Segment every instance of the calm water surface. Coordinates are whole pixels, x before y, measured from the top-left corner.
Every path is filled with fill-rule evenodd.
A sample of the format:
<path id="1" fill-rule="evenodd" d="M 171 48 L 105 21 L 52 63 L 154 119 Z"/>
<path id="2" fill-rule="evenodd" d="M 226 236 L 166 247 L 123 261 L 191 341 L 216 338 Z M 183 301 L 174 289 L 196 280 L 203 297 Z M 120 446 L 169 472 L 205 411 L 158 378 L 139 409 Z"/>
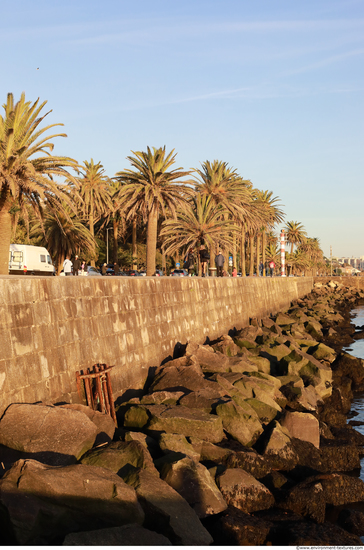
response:
<path id="1" fill-rule="evenodd" d="M 352 404 L 351 411 L 354 411 L 358 413 L 357 415 L 352 417 L 352 420 L 363 422 L 363 425 L 355 426 L 353 427 L 360 433 L 364 434 L 364 392 L 355 393 Z M 364 338 L 356 341 L 348 347 L 342 349 L 345 351 L 356 357 L 364 359 Z M 351 322 L 357 327 L 360 327 L 364 325 L 364 306 L 359 306 L 352 310 L 353 317 Z M 360 477 L 364 482 L 364 456 L 361 460 L 361 468 Z"/>

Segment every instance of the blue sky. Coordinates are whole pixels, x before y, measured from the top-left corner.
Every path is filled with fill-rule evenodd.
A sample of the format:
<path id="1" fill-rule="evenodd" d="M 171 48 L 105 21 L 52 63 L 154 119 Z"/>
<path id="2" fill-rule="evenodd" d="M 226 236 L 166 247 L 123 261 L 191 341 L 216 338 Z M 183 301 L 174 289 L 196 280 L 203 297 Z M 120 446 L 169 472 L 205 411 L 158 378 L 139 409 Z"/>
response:
<path id="1" fill-rule="evenodd" d="M 324 254 L 329 256 L 331 244 L 335 255 L 364 255 L 363 222 L 364 176 L 363 146 L 364 36 L 364 0 L 306 0 L 300 3 L 289 0 L 193 0 L 86 1 L 19 0 L 16 11 L 11 3 L 3 3 L 0 25 L 0 43 L 3 51 L 0 90 L 3 104 L 9 91 L 18 99 L 23 90 L 28 100 L 48 100 L 47 108 L 52 109 L 47 122 L 63 122 L 68 137 L 55 140 L 55 153 L 73 157 L 81 163 L 92 158 L 103 165 L 109 177 L 130 165 L 126 159 L 132 150 L 145 150 L 147 146 L 163 146 L 178 153 L 176 167 L 194 168 L 204 161 L 218 159 L 227 162 L 259 189 L 270 190 L 280 198 L 288 221 L 294 220 L 303 223 L 309 236 L 319 238 Z"/>

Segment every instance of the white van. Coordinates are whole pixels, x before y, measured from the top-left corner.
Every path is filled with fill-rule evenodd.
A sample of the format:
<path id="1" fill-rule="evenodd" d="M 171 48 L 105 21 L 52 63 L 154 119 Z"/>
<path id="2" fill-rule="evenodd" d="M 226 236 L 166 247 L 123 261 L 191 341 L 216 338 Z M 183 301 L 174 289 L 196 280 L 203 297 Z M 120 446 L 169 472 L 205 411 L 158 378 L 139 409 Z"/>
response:
<path id="1" fill-rule="evenodd" d="M 9 274 L 24 275 L 55 275 L 55 267 L 53 266 L 51 258 L 46 248 L 36 246 L 20 244 L 11 244 L 9 254 Z"/>

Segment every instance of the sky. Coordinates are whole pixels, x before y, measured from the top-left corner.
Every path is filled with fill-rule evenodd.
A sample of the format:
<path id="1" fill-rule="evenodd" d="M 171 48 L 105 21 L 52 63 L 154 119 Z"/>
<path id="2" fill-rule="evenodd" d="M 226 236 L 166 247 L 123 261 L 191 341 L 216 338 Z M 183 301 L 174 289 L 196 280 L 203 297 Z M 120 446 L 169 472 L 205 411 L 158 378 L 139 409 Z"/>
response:
<path id="1" fill-rule="evenodd" d="M 256 0 L 140 0 L 136 2 L 121 0 L 19 0 L 16 5 L 3 3 L 0 24 L 0 42 L 3 53 L 0 83 L 0 105 L 4 104 L 10 91 L 17 101 L 24 90 L 27 101 L 47 101 L 46 110 L 52 110 L 45 123 L 63 123 L 67 138 L 55 138 L 54 154 L 70 156 L 80 163 L 92 159 L 103 164 L 108 177 L 130 166 L 127 156 L 150 147 L 166 146 L 167 151 L 174 149 L 177 154 L 175 168 L 199 168 L 201 162 L 217 159 L 226 162 L 258 189 L 269 190 L 280 199 L 287 221 L 297 221 L 303 224 L 309 236 L 318 238 L 325 255 L 346 256 L 364 256 L 363 222 L 364 184 L 363 126 L 364 58 L 364 0 Z"/>

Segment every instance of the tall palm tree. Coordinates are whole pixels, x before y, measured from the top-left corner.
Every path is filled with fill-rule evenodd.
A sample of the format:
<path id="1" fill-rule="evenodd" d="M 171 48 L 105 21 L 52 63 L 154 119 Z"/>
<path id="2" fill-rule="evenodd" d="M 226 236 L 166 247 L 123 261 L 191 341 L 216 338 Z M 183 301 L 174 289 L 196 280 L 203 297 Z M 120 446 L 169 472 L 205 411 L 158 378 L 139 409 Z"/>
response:
<path id="1" fill-rule="evenodd" d="M 161 211 L 165 217 L 168 210 L 174 217 L 176 213 L 176 208 L 185 206 L 187 198 L 191 193 L 192 189 L 178 180 L 191 174 L 191 171 L 185 171 L 180 168 L 169 170 L 175 162 L 174 148 L 168 155 L 165 147 L 151 150 L 148 146 L 146 152 L 132 152 L 134 156 L 127 157 L 134 169 L 121 171 L 116 174 L 116 178 L 123 184 L 118 194 L 118 200 L 127 213 L 127 219 L 133 219 L 139 211 L 147 223 L 147 276 L 154 275 L 156 267 L 156 253 L 158 218 Z"/>
<path id="2" fill-rule="evenodd" d="M 29 235 L 36 237 L 41 237 L 40 244 L 46 246 L 57 266 L 57 274 L 61 271 L 64 260 L 67 255 L 73 255 L 77 254 L 86 259 L 89 254 L 93 258 L 95 246 L 95 241 L 89 230 L 84 226 L 68 205 L 63 204 L 60 209 L 53 206 L 47 207 L 43 222 L 39 222 L 33 225 Z"/>
<path id="3" fill-rule="evenodd" d="M 52 124 L 42 128 L 40 126 L 44 119 L 51 111 L 42 115 L 41 112 L 47 102 L 39 103 L 39 99 L 32 104 L 25 101 L 25 93 L 21 94 L 20 100 L 14 105 L 13 94 L 9 93 L 7 97 L 7 103 L 3 105 L 6 114 L 0 117 L 0 268 L 0 274 L 8 274 L 8 266 L 11 231 L 12 212 L 20 208 L 26 217 L 26 203 L 40 218 L 43 214 L 42 201 L 48 197 L 63 197 L 68 200 L 63 191 L 62 186 L 53 180 L 54 175 L 73 179 L 65 167 L 76 169 L 78 165 L 76 161 L 68 157 L 52 156 L 54 146 L 51 140 L 56 137 L 66 137 L 66 134 L 60 134 L 46 135 L 50 128 L 64 125 L 60 124 Z"/>
<path id="4" fill-rule="evenodd" d="M 231 219 L 223 219 L 221 213 L 223 209 L 221 205 L 216 205 L 211 197 L 197 193 L 195 197 L 182 209 L 178 210 L 176 218 L 166 219 L 162 225 L 161 236 L 165 238 L 163 245 L 166 253 L 170 255 L 182 248 L 188 249 L 189 248 L 196 249 L 198 244 L 202 243 L 206 244 L 208 249 L 212 251 L 221 246 L 229 247 L 232 243 L 232 234 L 236 229 Z"/>
<path id="5" fill-rule="evenodd" d="M 107 216 L 112 212 L 113 208 L 111 197 L 111 181 L 106 175 L 102 164 L 99 162 L 95 164 L 92 158 L 90 162 L 84 160 L 84 169 L 78 171 L 78 179 L 79 187 L 75 195 L 75 199 L 78 203 L 80 211 L 83 217 L 87 222 L 89 226 L 89 230 L 93 238 L 95 237 L 95 231 L 94 227 L 96 222 L 100 220 L 102 216 Z M 95 259 L 92 259 L 91 264 L 95 266 Z"/>
<path id="6" fill-rule="evenodd" d="M 285 227 L 287 242 L 291 244 L 291 255 L 293 252 L 294 245 L 296 245 L 304 243 L 307 236 L 307 234 L 302 224 L 296 221 L 287 222 Z"/>
<path id="7" fill-rule="evenodd" d="M 201 164 L 201 170 L 196 170 L 197 176 L 195 179 L 196 190 L 201 193 L 210 197 L 215 204 L 222 207 L 221 214 L 224 218 L 229 217 L 237 223 L 236 229 L 233 234 L 232 246 L 233 260 L 233 264 L 237 266 L 237 235 L 238 225 L 247 223 L 250 225 L 254 218 L 254 214 L 252 211 L 252 196 L 251 192 L 252 186 L 250 180 L 245 180 L 232 168 L 225 162 L 215 160 L 211 162 L 207 160 Z"/>
<path id="8" fill-rule="evenodd" d="M 260 229 L 260 233 L 262 237 L 262 262 L 265 266 L 266 258 L 267 231 L 274 229 L 275 225 L 283 221 L 284 213 L 281 207 L 278 197 L 274 197 L 272 191 L 264 190 L 266 191 L 255 190 L 255 193 L 262 222 Z M 259 263 L 259 259 L 257 256 L 257 266 Z M 263 276 L 265 276 L 265 269 L 263 269 Z M 259 237 L 258 242 L 259 244 Z"/>

